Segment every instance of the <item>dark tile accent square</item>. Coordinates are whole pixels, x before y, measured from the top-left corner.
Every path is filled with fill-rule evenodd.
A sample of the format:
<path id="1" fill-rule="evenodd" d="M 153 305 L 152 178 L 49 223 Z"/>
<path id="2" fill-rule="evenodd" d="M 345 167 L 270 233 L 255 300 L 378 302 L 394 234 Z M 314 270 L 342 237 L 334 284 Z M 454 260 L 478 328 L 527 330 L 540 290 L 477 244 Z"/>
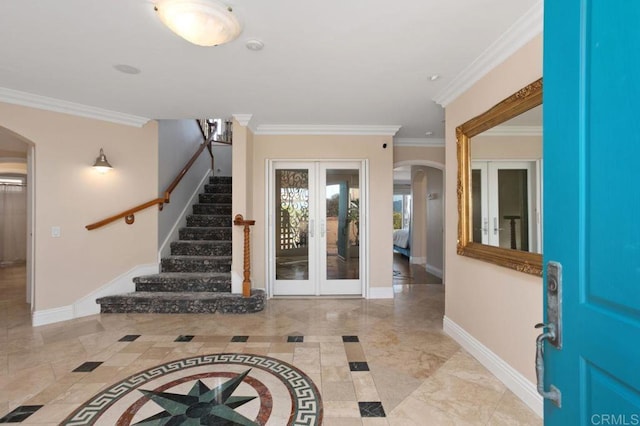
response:
<path id="1" fill-rule="evenodd" d="M 250 336 L 233 336 L 231 340 L 231 342 L 247 342 L 249 337 Z"/>
<path id="2" fill-rule="evenodd" d="M 98 366 L 99 366 L 104 362 L 85 362 L 72 371 L 73 372 L 91 372 L 95 370 Z"/>
<path id="3" fill-rule="evenodd" d="M 370 371 L 367 362 L 349 362 L 349 365 L 350 371 Z"/>
<path id="4" fill-rule="evenodd" d="M 24 405 L 16 408 L 12 411 L 0 419 L 0 423 L 18 423 L 23 421 L 40 409 L 44 405 Z"/>
<path id="5" fill-rule="evenodd" d="M 180 335 L 173 341 L 178 342 L 189 342 L 195 337 L 192 335 Z"/>
<path id="6" fill-rule="evenodd" d="M 126 335 L 120 339 L 119 340 L 119 341 L 124 342 L 130 342 L 135 341 L 138 337 L 139 339 L 140 335 Z"/>
<path id="7" fill-rule="evenodd" d="M 343 341 L 344 343 L 351 342 L 359 342 L 359 340 L 358 336 L 342 336 Z"/>
<path id="8" fill-rule="evenodd" d="M 300 343 L 304 342 L 304 336 L 296 335 L 294 336 L 288 336 L 287 338 L 287 342 L 292 343 Z"/>
<path id="9" fill-rule="evenodd" d="M 358 402 L 359 407 L 360 411 L 361 417 L 386 417 L 386 415 L 381 402 Z"/>

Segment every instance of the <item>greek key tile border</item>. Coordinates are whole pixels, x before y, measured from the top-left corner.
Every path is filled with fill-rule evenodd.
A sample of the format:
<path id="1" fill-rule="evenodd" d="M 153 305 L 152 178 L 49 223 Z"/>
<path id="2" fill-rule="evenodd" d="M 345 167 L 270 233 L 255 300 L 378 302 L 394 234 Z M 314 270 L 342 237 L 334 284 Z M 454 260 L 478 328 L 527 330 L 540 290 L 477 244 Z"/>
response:
<path id="1" fill-rule="evenodd" d="M 114 403 L 125 395 L 150 381 L 167 374 L 182 370 L 206 365 L 229 364 L 245 365 L 261 369 L 272 374 L 285 384 L 291 396 L 293 411 L 288 425 L 318 425 L 322 423 L 323 411 L 322 399 L 317 388 L 311 379 L 299 369 L 283 361 L 266 356 L 237 353 L 222 353 L 186 358 L 173 361 L 145 370 L 115 384 L 108 389 L 97 394 L 72 413 L 62 424 L 69 426 L 93 425 L 104 412 Z"/>

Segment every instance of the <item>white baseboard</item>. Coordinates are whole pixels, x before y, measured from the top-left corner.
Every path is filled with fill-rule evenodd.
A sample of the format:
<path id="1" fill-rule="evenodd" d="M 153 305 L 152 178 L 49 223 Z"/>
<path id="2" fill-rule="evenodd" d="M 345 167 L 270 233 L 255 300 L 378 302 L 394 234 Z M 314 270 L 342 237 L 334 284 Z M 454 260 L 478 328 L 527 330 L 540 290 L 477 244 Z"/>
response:
<path id="1" fill-rule="evenodd" d="M 145 265 L 139 265 L 122 274 L 103 286 L 78 300 L 71 305 L 33 312 L 32 317 L 32 326 L 39 326 L 100 313 L 100 306 L 96 303 L 96 299 L 101 297 L 135 291 L 135 286 L 132 280 L 137 276 L 159 273 L 159 264 L 147 264 Z"/>
<path id="2" fill-rule="evenodd" d="M 392 286 L 386 287 L 369 287 L 368 295 L 368 299 L 394 299 L 394 294 Z"/>
<path id="3" fill-rule="evenodd" d="M 426 264 L 426 257 L 422 257 L 412 256 L 410 258 L 410 263 L 415 264 Z"/>
<path id="4" fill-rule="evenodd" d="M 74 318 L 73 305 L 68 305 L 66 306 L 38 311 L 34 311 L 32 314 L 32 326 L 38 326 L 69 320 Z"/>
<path id="5" fill-rule="evenodd" d="M 425 268 L 427 272 L 428 272 L 442 279 L 443 277 L 443 273 L 442 269 L 436 267 L 428 264 L 426 264 Z"/>
<path id="6" fill-rule="evenodd" d="M 161 245 L 158 252 L 158 262 L 160 262 L 162 258 L 170 255 L 170 243 L 179 239 L 179 229 L 186 226 L 186 218 L 189 212 L 203 188 L 204 184 L 211 174 L 211 170 L 209 168 L 204 176 L 196 187 L 189 200 L 184 207 L 167 236 Z"/>
<path id="7" fill-rule="evenodd" d="M 525 377 L 488 348 L 449 318 L 445 316 L 443 320 L 443 329 L 445 333 L 451 337 L 473 356 L 502 382 L 540 417 L 543 417 L 543 401 L 541 396 L 537 392 L 536 385 L 531 382 Z"/>

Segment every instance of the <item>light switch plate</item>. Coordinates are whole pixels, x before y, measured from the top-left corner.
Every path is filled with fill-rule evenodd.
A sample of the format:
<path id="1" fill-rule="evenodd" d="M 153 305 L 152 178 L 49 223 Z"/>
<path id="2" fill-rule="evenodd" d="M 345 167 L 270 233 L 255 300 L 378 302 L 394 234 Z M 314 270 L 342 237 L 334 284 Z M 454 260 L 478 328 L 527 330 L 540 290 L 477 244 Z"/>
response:
<path id="1" fill-rule="evenodd" d="M 61 228 L 58 226 L 53 226 L 51 229 L 51 236 L 55 238 L 59 238 L 61 235 Z"/>

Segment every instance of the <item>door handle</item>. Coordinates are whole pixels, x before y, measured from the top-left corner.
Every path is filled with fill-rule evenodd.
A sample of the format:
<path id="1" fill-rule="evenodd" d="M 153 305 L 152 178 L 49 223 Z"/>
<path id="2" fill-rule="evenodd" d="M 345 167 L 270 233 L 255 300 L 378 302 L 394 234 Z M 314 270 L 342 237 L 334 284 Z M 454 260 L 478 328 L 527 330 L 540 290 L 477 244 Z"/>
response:
<path id="1" fill-rule="evenodd" d="M 535 360 L 536 368 L 537 390 L 538 392 L 543 398 L 551 400 L 557 407 L 561 407 L 561 393 L 559 389 L 552 385 L 551 384 L 549 392 L 544 390 L 544 340 L 548 339 L 551 340 L 556 340 L 556 330 L 554 324 L 546 324 L 540 323 L 535 325 L 535 328 L 549 329 L 547 331 L 540 334 L 536 339 L 536 356 Z"/>
<path id="2" fill-rule="evenodd" d="M 497 217 L 494 217 L 494 235 L 497 235 L 498 233 L 498 231 L 502 231 L 504 229 L 498 227 L 498 221 Z"/>
<path id="3" fill-rule="evenodd" d="M 536 340 L 536 358 L 535 362 L 536 366 L 537 391 L 543 398 L 551 400 L 556 406 L 561 407 L 561 391 L 551 384 L 549 392 L 544 390 L 544 341 L 546 340 L 558 350 L 562 350 L 562 265 L 554 261 L 547 262 L 546 279 L 546 301 L 547 303 L 546 316 L 548 323 L 539 323 L 534 327 L 543 329 L 543 333 L 538 336 Z"/>
<path id="4" fill-rule="evenodd" d="M 312 218 L 309 223 L 309 234 L 310 238 L 313 238 L 314 236 L 314 221 Z"/>
<path id="5" fill-rule="evenodd" d="M 325 224 L 324 220 L 322 221 L 321 222 L 320 230 L 321 234 L 321 238 L 324 238 L 325 236 L 326 229 L 325 228 Z"/>

